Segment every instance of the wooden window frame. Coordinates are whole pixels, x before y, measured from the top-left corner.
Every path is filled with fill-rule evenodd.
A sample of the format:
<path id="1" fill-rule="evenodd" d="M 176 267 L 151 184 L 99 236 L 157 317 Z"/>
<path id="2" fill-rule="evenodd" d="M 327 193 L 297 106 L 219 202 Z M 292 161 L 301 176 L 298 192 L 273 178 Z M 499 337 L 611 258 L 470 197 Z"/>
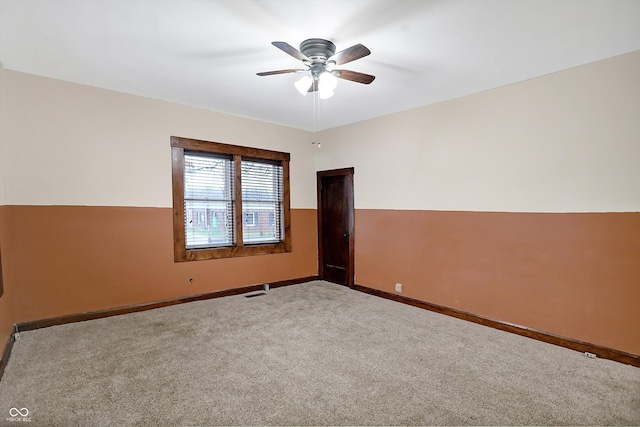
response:
<path id="1" fill-rule="evenodd" d="M 215 142 L 172 136 L 171 140 L 172 158 L 173 227 L 174 243 L 174 262 L 180 262 L 282 253 L 291 252 L 291 230 L 289 170 L 290 154 L 270 150 L 238 146 Z M 191 249 L 186 249 L 184 211 L 184 151 L 231 155 L 235 164 L 235 195 L 234 230 L 235 242 L 233 246 L 215 248 Z M 283 170 L 283 226 L 284 238 L 281 242 L 264 244 L 244 244 L 242 237 L 243 218 L 242 211 L 241 164 L 243 158 L 250 160 L 262 160 L 281 163 Z"/>

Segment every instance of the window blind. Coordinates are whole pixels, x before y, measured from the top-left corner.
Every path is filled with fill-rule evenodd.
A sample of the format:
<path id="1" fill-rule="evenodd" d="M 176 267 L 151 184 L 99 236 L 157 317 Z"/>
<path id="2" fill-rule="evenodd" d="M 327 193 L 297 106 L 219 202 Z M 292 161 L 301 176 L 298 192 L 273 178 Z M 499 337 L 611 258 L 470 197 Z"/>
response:
<path id="1" fill-rule="evenodd" d="M 235 202 L 234 177 L 234 163 L 231 157 L 211 154 L 193 153 L 184 153 L 184 208 L 186 247 L 188 249 L 229 246 L 234 245 L 234 206 Z"/>
<path id="2" fill-rule="evenodd" d="M 283 169 L 281 164 L 249 159 L 243 159 L 241 163 L 242 213 L 244 219 L 243 226 L 243 244 L 262 243 L 273 243 L 282 241 L 284 236 L 283 223 L 283 195 L 284 191 L 283 180 Z"/>

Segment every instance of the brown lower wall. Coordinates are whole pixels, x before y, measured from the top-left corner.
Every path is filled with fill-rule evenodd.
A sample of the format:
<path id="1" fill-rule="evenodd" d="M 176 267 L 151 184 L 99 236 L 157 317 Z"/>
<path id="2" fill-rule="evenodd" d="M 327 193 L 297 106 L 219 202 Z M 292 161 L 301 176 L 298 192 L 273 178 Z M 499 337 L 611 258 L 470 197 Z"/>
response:
<path id="1" fill-rule="evenodd" d="M 2 356 L 2 352 L 12 330 L 13 325 L 15 322 L 13 314 L 13 307 L 11 303 L 10 304 L 12 288 L 9 277 L 9 267 L 7 264 L 6 242 L 8 237 L 8 229 L 6 225 L 7 210 L 7 206 L 0 206 L 0 250 L 2 254 L 2 264 L 3 286 L 3 293 L 0 297 L 0 359 Z"/>
<path id="2" fill-rule="evenodd" d="M 571 213 L 557 214 L 368 210 L 356 210 L 356 283 L 392 293 L 396 282 L 403 283 L 403 295 L 420 300 L 635 354 L 640 352 L 640 213 Z M 5 345 L 12 324 L 155 301 L 317 274 L 316 209 L 292 209 L 293 253 L 180 263 L 173 262 L 171 208 L 40 206 L 0 206 L 0 231 L 5 293 L 0 299 L 0 345 Z"/>
<path id="3" fill-rule="evenodd" d="M 640 213 L 516 213 L 366 210 L 356 210 L 356 284 L 393 293 L 395 282 L 403 283 L 403 294 L 409 297 L 599 345 L 640 355 Z"/>
<path id="4" fill-rule="evenodd" d="M 317 271 L 316 209 L 292 209 L 292 253 L 202 261 L 175 263 L 173 259 L 172 208 L 164 208 L 54 206 L 5 206 L 5 221 L 10 228 L 9 238 L 3 241 L 2 260 L 11 267 L 13 322 L 17 323 L 169 299 L 250 285 L 316 275 Z"/>

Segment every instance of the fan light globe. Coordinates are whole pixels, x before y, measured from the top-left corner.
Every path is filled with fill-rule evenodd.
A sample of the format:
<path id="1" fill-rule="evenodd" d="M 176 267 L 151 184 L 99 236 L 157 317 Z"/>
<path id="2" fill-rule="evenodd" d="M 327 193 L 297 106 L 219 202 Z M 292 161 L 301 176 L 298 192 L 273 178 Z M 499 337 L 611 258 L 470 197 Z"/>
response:
<path id="1" fill-rule="evenodd" d="M 334 91 L 331 90 L 327 90 L 319 89 L 319 98 L 323 100 L 331 97 L 334 95 Z"/>
<path id="2" fill-rule="evenodd" d="M 334 95 L 334 90 L 337 85 L 337 80 L 335 76 L 330 72 L 325 71 L 321 73 L 318 79 L 318 87 L 319 95 L 320 99 L 327 99 Z"/>
<path id="3" fill-rule="evenodd" d="M 324 71 L 319 77 L 319 88 L 322 92 L 324 90 L 328 91 L 332 91 L 336 88 L 337 84 L 337 78 L 330 72 Z"/>
<path id="4" fill-rule="evenodd" d="M 313 80 L 309 75 L 305 75 L 300 79 L 298 81 L 294 82 L 294 85 L 299 92 L 303 95 L 306 95 L 313 82 Z"/>

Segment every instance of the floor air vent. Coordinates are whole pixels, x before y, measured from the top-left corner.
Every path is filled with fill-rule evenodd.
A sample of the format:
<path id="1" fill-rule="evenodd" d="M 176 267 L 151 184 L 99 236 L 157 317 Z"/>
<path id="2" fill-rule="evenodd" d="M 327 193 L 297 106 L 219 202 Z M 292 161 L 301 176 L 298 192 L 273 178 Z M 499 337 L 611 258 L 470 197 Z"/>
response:
<path id="1" fill-rule="evenodd" d="M 245 298 L 251 298 L 266 295 L 266 292 L 259 292 L 261 293 L 257 293 L 245 295 Z"/>

